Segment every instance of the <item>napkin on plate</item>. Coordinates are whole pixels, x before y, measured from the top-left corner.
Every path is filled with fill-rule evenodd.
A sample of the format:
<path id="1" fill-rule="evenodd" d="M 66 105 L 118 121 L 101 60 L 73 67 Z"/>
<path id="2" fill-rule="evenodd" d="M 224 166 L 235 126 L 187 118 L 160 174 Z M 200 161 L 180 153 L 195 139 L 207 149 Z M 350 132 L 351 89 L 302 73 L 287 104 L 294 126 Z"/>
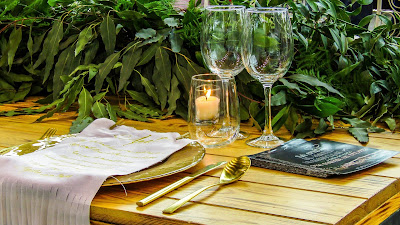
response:
<path id="1" fill-rule="evenodd" d="M 118 126 L 113 130 L 108 129 L 115 123 L 107 119 L 97 119 L 78 135 L 72 136 L 51 147 L 21 156 L 0 156 L 0 225 L 27 224 L 46 224 L 53 225 L 62 224 L 71 225 L 75 224 L 80 225 L 90 224 L 90 205 L 92 200 L 105 179 L 113 175 L 122 175 L 132 173 L 144 169 L 160 162 L 192 141 L 188 139 L 175 139 L 181 135 L 177 133 L 159 133 L 146 130 L 138 130 L 134 128 L 125 126 Z"/>

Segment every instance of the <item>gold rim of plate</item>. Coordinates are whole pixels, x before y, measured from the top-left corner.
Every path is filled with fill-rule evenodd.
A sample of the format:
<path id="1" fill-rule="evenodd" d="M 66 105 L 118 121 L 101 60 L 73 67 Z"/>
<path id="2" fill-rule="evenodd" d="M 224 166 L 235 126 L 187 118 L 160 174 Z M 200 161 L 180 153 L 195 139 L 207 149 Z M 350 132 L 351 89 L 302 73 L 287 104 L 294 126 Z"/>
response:
<path id="1" fill-rule="evenodd" d="M 109 186 L 134 183 L 160 178 L 181 172 L 186 170 L 196 165 L 204 158 L 205 154 L 205 148 L 197 142 L 192 142 L 180 150 L 179 150 L 171 155 L 166 159 L 161 162 L 143 170 L 129 174 L 125 175 L 117 175 L 110 177 L 106 179 L 102 186 Z M 12 152 L 16 155 L 21 155 L 28 154 L 37 150 L 32 148 L 32 144 L 39 143 L 39 139 L 38 141 L 28 143 L 0 150 L 0 155 Z M 50 138 L 53 139 L 48 141 L 44 140 L 40 140 L 41 143 L 46 143 L 44 147 L 49 147 L 54 145 L 67 137 L 67 134 L 62 136 L 58 136 L 58 139 Z"/>

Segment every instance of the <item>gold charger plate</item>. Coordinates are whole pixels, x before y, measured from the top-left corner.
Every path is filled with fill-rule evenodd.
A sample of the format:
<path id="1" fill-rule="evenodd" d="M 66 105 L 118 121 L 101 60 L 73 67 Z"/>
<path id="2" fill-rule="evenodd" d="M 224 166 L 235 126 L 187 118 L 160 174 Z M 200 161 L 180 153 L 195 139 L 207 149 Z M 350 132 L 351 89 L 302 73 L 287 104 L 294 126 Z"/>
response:
<path id="1" fill-rule="evenodd" d="M 102 186 L 109 186 L 133 183 L 150 180 L 167 176 L 189 169 L 199 163 L 205 157 L 205 150 L 203 146 L 196 142 L 194 142 L 169 156 L 168 158 L 161 162 L 146 169 L 126 175 L 117 175 L 106 179 Z M 28 143 L 0 150 L 0 155 L 21 155 L 28 154 L 37 150 L 53 146 L 71 135 L 63 135 L 61 136 L 51 137 L 51 138 Z"/>

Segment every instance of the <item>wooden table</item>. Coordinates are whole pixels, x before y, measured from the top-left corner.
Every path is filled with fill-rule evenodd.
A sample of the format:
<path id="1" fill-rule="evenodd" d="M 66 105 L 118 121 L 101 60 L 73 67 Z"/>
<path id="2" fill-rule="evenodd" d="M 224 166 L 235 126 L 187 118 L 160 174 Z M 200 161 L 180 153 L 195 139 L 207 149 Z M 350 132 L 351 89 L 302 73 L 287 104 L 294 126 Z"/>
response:
<path id="1" fill-rule="evenodd" d="M 155 191 L 209 164 L 239 156 L 257 153 L 264 150 L 246 146 L 243 140 L 239 140 L 228 146 L 215 149 L 208 149 L 205 158 L 196 166 L 184 172 L 155 180 L 125 185 L 127 197 L 122 186 L 102 187 L 92 202 L 91 211 L 92 224 L 183 224 L 187 223 L 210 224 L 356 224 L 378 224 L 399 208 L 400 202 L 400 187 L 399 183 L 400 173 L 400 155 L 394 157 L 377 166 L 354 174 L 326 179 L 305 176 L 253 167 L 238 182 L 217 188 L 211 188 L 195 198 L 171 216 L 162 214 L 162 210 L 174 202 L 201 187 L 218 181 L 221 170 L 217 170 L 202 176 L 148 205 L 144 207 L 137 207 L 135 202 Z M 0 117 L 0 148 L 11 146 L 38 139 L 50 126 L 58 129 L 57 134 L 66 134 L 76 115 L 75 111 L 59 114 L 40 123 L 33 123 L 40 115 L 5 117 Z M 158 120 L 151 123 L 146 123 L 126 120 L 124 125 L 133 126 L 139 129 L 148 129 L 163 132 L 169 132 L 174 131 L 182 134 L 187 131 L 187 123 L 181 119 L 174 118 L 165 120 Z M 396 133 L 385 132 L 371 135 L 368 147 L 400 151 L 400 135 Z M 354 144 L 359 144 L 345 129 L 337 129 L 333 132 L 322 136 L 322 138 Z M 16 104 L 0 106 L 0 111 L 29 106 L 30 101 Z M 247 124 L 243 124 L 242 129 L 250 133 L 252 137 L 261 134 L 256 129 Z M 286 132 L 281 131 L 277 134 L 286 138 L 291 138 Z"/>

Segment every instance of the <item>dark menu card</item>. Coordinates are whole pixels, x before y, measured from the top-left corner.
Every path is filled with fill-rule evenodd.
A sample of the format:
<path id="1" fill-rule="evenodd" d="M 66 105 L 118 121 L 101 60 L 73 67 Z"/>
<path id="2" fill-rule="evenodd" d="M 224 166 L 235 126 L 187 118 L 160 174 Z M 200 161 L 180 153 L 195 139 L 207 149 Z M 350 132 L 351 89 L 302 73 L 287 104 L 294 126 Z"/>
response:
<path id="1" fill-rule="evenodd" d="M 338 175 L 347 174 L 362 170 L 376 165 L 397 154 L 399 152 L 371 148 L 367 147 L 348 144 L 326 140 L 315 140 L 307 141 L 303 139 L 293 139 L 269 151 L 266 151 L 249 156 L 253 166 L 312 176 L 321 177 L 327 177 L 333 175 Z"/>

